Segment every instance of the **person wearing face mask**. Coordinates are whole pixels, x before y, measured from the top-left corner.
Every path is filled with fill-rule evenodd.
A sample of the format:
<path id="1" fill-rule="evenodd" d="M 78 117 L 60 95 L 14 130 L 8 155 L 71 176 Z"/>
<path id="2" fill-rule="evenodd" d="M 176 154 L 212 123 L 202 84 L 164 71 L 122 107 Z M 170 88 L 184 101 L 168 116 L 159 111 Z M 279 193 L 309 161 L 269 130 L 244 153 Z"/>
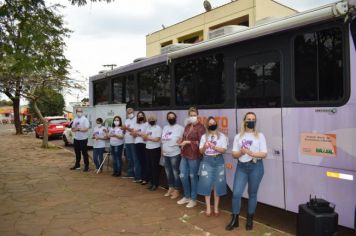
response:
<path id="1" fill-rule="evenodd" d="M 104 154 L 106 144 L 105 141 L 107 138 L 107 128 L 102 125 L 103 121 L 102 118 L 97 118 L 96 121 L 96 127 L 94 127 L 92 138 L 94 142 L 93 143 L 93 159 L 96 167 L 96 171 L 99 171 L 99 169 L 103 161 L 103 152 Z M 100 172 L 102 171 L 103 167 L 101 167 Z"/>
<path id="2" fill-rule="evenodd" d="M 188 111 L 188 115 L 187 124 L 184 129 L 183 138 L 177 142 L 181 147 L 180 177 L 183 187 L 184 193 L 184 197 L 176 203 L 180 205 L 187 204 L 186 207 L 189 208 L 196 206 L 198 177 L 199 166 L 201 158 L 201 154 L 199 150 L 199 145 L 201 136 L 205 133 L 205 129 L 203 125 L 198 121 L 198 110 L 192 106 Z"/>
<path id="3" fill-rule="evenodd" d="M 152 114 L 147 117 L 149 125 L 146 131 L 146 134 L 142 136 L 144 140 L 145 142 L 146 140 L 146 157 L 148 165 L 146 166 L 148 167 L 147 172 L 151 182 L 150 186 L 147 188 L 151 191 L 155 191 L 158 187 L 159 183 L 159 163 L 161 155 L 161 145 L 160 143 L 162 131 L 161 127 L 156 124 L 157 120 L 156 116 Z"/>
<path id="4" fill-rule="evenodd" d="M 76 160 L 75 161 L 75 165 L 69 169 L 72 170 L 80 170 L 81 153 L 83 156 L 84 164 L 85 166 L 83 171 L 85 172 L 89 171 L 89 161 L 87 148 L 88 138 L 89 122 L 87 118 L 83 115 L 83 111 L 82 108 L 77 108 L 76 111 L 76 116 L 74 120 L 73 121 L 71 131 L 74 132 L 74 147 Z"/>
<path id="5" fill-rule="evenodd" d="M 125 146 L 126 158 L 128 163 L 127 172 L 127 176 L 124 176 L 130 178 L 134 178 L 134 160 L 136 155 L 136 151 L 134 142 L 134 138 L 132 134 L 133 130 L 134 132 L 134 127 L 136 123 L 136 117 L 134 114 L 134 109 L 132 108 L 127 108 L 126 115 L 127 113 L 127 119 L 125 120 L 125 124 L 123 125 L 123 129 L 125 132 L 124 138 Z"/>
<path id="6" fill-rule="evenodd" d="M 265 136 L 256 130 L 256 115 L 252 112 L 247 112 L 244 117 L 241 126 L 241 132 L 235 136 L 233 144 L 232 154 L 233 158 L 238 159 L 234 180 L 233 188 L 232 207 L 232 218 L 230 222 L 226 227 L 226 230 L 231 230 L 239 226 L 239 219 L 241 200 L 242 195 L 247 183 L 248 187 L 248 206 L 247 213 L 246 230 L 252 230 L 253 226 L 253 217 L 257 204 L 257 194 L 260 183 L 264 174 L 264 171 L 262 159 L 267 157 L 267 148 Z"/>
<path id="7" fill-rule="evenodd" d="M 205 196 L 206 208 L 205 216 L 210 216 L 213 214 L 218 217 L 219 213 L 219 204 L 220 196 L 225 195 L 227 191 L 226 186 L 225 168 L 224 159 L 222 154 L 226 152 L 227 146 L 227 140 L 226 136 L 222 133 L 218 131 L 217 123 L 214 117 L 208 117 L 206 126 L 207 130 L 206 134 L 201 137 L 200 144 L 200 151 L 203 155 L 203 159 L 200 165 L 201 167 L 199 175 L 198 190 L 198 194 Z M 212 190 L 214 190 L 214 211 L 211 210 L 211 202 L 210 204 L 211 194 Z"/>
<path id="8" fill-rule="evenodd" d="M 112 127 L 109 132 L 110 144 L 110 148 L 113 161 L 112 166 L 113 164 L 113 172 L 112 176 L 116 177 L 121 176 L 122 160 L 122 153 L 124 141 L 123 142 L 124 134 L 122 128 L 122 121 L 120 116 L 114 116 Z"/>
<path id="9" fill-rule="evenodd" d="M 133 182 L 137 183 L 141 183 L 143 185 L 147 184 L 148 180 L 149 181 L 147 173 L 147 165 L 146 161 L 145 152 L 146 143 L 143 139 L 142 137 L 145 133 L 149 125 L 146 121 L 146 117 L 144 112 L 141 111 L 137 113 L 136 118 L 137 116 L 137 121 L 134 127 L 134 131 L 132 135 L 135 137 L 135 141 L 136 156 L 135 154 L 136 159 L 134 159 L 134 170 L 135 178 Z"/>
<path id="10" fill-rule="evenodd" d="M 184 129 L 180 124 L 176 124 L 176 114 L 173 112 L 167 112 L 167 119 L 168 125 L 164 126 L 161 139 L 162 143 L 162 154 L 164 158 L 164 165 L 168 183 L 169 188 L 167 192 L 163 195 L 172 199 L 176 199 L 179 195 L 179 189 L 181 185 L 179 175 L 179 167 L 181 158 L 180 155 L 181 151 L 177 141 L 181 139 L 183 135 Z"/>

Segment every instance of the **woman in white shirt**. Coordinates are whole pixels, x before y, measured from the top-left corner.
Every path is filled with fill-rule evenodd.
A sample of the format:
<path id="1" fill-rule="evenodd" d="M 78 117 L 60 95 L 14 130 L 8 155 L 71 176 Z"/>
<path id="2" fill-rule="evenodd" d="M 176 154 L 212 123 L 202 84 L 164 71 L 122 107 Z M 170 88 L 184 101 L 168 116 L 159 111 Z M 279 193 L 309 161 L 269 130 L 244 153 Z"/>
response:
<path id="1" fill-rule="evenodd" d="M 112 128 L 110 129 L 109 134 L 111 151 L 113 162 L 113 172 L 112 176 L 116 177 L 121 176 L 122 162 L 122 155 L 124 140 L 123 142 L 124 134 L 124 133 L 122 129 L 122 120 L 120 116 L 115 116 L 113 120 Z"/>
<path id="2" fill-rule="evenodd" d="M 97 126 L 95 127 L 94 128 L 92 138 L 94 139 L 93 146 L 93 157 L 97 172 L 99 169 L 99 168 L 103 161 L 103 154 L 105 150 L 105 145 L 106 147 L 105 141 L 107 138 L 107 128 L 102 125 L 103 121 L 102 118 L 97 118 L 96 121 Z M 101 172 L 103 168 L 102 165 L 100 170 Z"/>
<path id="3" fill-rule="evenodd" d="M 233 188 L 232 209 L 232 218 L 230 223 L 226 226 L 226 230 L 231 230 L 239 226 L 238 218 L 240 212 L 241 198 L 247 183 L 248 187 L 248 204 L 247 215 L 246 230 L 252 230 L 253 226 L 253 217 L 257 204 L 257 194 L 260 183 L 264 174 L 264 171 L 262 159 L 267 157 L 267 149 L 266 140 L 263 134 L 257 131 L 256 126 L 256 115 L 252 111 L 245 114 L 241 127 L 240 133 L 235 136 L 233 144 L 232 155 L 235 159 L 238 159 L 238 163 L 236 169 Z"/>
<path id="4" fill-rule="evenodd" d="M 176 114 L 173 112 L 167 112 L 167 120 L 168 124 L 163 129 L 161 140 L 162 142 L 162 152 L 164 159 L 165 170 L 167 177 L 168 184 L 169 188 L 167 192 L 164 196 L 171 197 L 171 199 L 176 199 L 179 195 L 179 190 L 181 186 L 181 183 L 179 175 L 179 169 L 181 157 L 180 155 L 181 151 L 178 142 L 183 137 L 184 127 L 176 123 Z"/>
<path id="5" fill-rule="evenodd" d="M 134 169 L 135 177 L 134 181 L 132 181 L 136 183 L 140 183 L 143 185 L 147 184 L 148 180 L 147 171 L 147 163 L 145 153 L 145 149 L 146 143 L 143 139 L 142 137 L 145 133 L 149 125 L 146 121 L 146 117 L 144 112 L 140 111 L 139 111 L 136 116 L 137 117 L 137 121 L 135 125 L 134 126 L 134 130 L 133 135 L 135 138 L 134 142 L 135 144 L 136 155 L 138 163 L 135 163 Z"/>
<path id="6" fill-rule="evenodd" d="M 222 133 L 218 131 L 217 123 L 214 117 L 209 117 L 206 126 L 207 130 L 206 134 L 202 135 L 199 147 L 200 151 L 203 155 L 203 159 L 200 165 L 198 188 L 198 194 L 205 196 L 206 208 L 206 216 L 210 216 L 213 214 L 217 216 L 219 215 L 219 203 L 220 197 L 226 194 L 227 190 L 226 185 L 225 168 L 224 159 L 222 154 L 226 152 L 227 146 L 227 140 L 226 136 Z M 214 211 L 211 210 L 211 205 L 210 201 L 211 197 L 211 193 L 214 189 Z"/>
<path id="7" fill-rule="evenodd" d="M 156 124 L 157 120 L 156 116 L 154 115 L 149 115 L 147 119 L 148 120 L 149 126 L 146 131 L 146 135 L 142 136 L 146 142 L 146 156 L 149 168 L 147 169 L 148 175 L 149 176 L 151 181 L 151 185 L 147 188 L 151 191 L 155 191 L 158 187 L 159 183 L 159 163 L 161 155 L 161 145 L 160 143 L 162 131 L 161 127 Z"/>

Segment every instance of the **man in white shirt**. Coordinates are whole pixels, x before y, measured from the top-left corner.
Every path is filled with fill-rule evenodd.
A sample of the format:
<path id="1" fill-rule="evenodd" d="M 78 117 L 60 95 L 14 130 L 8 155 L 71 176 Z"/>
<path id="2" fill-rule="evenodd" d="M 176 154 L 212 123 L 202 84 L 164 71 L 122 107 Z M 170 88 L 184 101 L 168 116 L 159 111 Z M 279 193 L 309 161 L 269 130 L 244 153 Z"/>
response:
<path id="1" fill-rule="evenodd" d="M 125 146 L 126 158 L 128 162 L 127 175 L 126 177 L 133 178 L 134 176 L 134 161 L 136 153 L 135 144 L 134 142 L 135 138 L 130 133 L 134 131 L 134 127 L 137 122 L 136 121 L 136 117 L 134 113 L 134 109 L 132 108 L 127 108 L 127 118 L 123 127 L 123 130 L 125 130 L 124 140 L 125 142 Z"/>
<path id="2" fill-rule="evenodd" d="M 84 164 L 85 166 L 83 171 L 86 172 L 89 170 L 89 161 L 87 147 L 88 138 L 89 122 L 87 118 L 83 115 L 83 111 L 82 108 L 77 108 L 76 111 L 76 117 L 73 122 L 72 125 L 72 132 L 74 132 L 75 133 L 74 138 L 74 146 L 76 158 L 76 161 L 74 166 L 69 169 L 74 170 L 79 170 L 80 168 L 81 154 L 83 155 Z"/>

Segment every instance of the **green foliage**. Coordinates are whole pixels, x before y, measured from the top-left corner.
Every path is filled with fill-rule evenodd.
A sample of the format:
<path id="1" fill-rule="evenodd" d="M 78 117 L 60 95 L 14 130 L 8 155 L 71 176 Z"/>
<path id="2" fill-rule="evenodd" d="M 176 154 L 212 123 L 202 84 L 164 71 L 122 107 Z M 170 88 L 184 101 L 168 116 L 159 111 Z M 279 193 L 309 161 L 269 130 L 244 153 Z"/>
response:
<path id="1" fill-rule="evenodd" d="M 35 91 L 36 96 L 41 97 L 37 101 L 37 105 L 39 109 L 40 109 L 43 116 L 62 116 L 63 114 L 63 110 L 65 106 L 65 102 L 63 97 L 62 94 L 53 89 L 47 88 L 44 89 Z M 30 110 L 30 112 L 33 116 L 37 117 L 36 111 L 34 110 L 34 106 L 32 101 L 30 100 L 29 106 Z"/>
<path id="2" fill-rule="evenodd" d="M 9 100 L 0 100 L 0 106 L 12 106 L 13 104 L 13 102 Z"/>

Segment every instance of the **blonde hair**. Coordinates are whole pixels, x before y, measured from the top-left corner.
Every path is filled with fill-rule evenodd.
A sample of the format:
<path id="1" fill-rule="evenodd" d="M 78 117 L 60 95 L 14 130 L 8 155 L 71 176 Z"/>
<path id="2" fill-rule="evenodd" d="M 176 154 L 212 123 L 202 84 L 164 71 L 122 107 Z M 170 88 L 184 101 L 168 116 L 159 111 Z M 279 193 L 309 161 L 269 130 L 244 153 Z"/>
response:
<path id="1" fill-rule="evenodd" d="M 198 109 L 195 107 L 190 107 L 188 110 L 188 116 L 189 116 L 191 112 L 195 112 L 198 116 L 199 114 Z"/>
<path id="2" fill-rule="evenodd" d="M 255 113 L 253 112 L 247 112 L 244 116 L 244 117 L 241 123 L 240 132 L 240 137 L 244 135 L 246 132 L 246 125 L 245 121 L 247 116 L 250 115 L 254 115 L 256 120 L 255 121 L 257 124 L 257 117 Z M 257 130 L 256 125 L 255 128 L 252 130 L 255 132 L 253 132 L 256 138 L 258 138 L 259 134 L 258 136 L 259 132 Z"/>
<path id="3" fill-rule="evenodd" d="M 157 121 L 157 116 L 154 114 L 150 114 L 147 116 L 147 120 L 150 121 Z"/>

